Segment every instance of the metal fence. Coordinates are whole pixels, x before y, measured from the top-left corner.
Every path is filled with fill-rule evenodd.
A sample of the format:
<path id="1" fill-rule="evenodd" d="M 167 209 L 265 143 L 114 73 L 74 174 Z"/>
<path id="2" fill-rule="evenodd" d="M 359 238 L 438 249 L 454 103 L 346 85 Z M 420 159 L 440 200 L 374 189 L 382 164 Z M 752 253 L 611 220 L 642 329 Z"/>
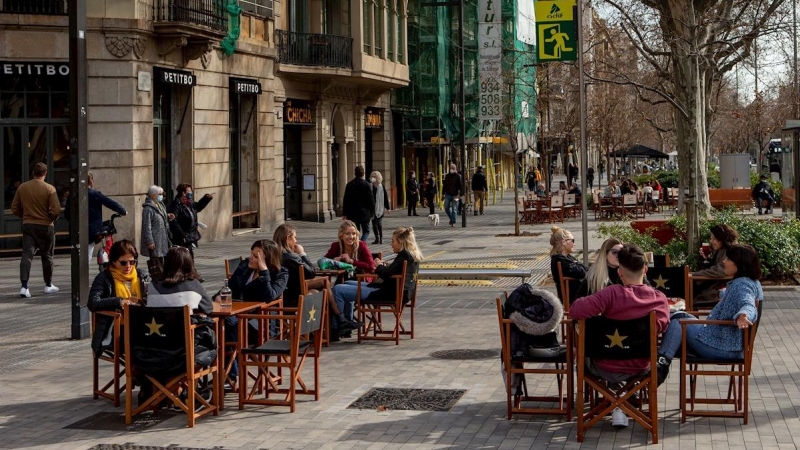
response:
<path id="1" fill-rule="evenodd" d="M 67 0 L 0 0 L 0 13 L 25 14 L 63 15 L 67 15 Z"/>
<path id="2" fill-rule="evenodd" d="M 353 39 L 349 37 L 322 34 L 300 33 L 282 30 L 276 30 L 278 41 L 278 58 L 280 63 L 307 66 L 335 67 L 352 69 L 352 47 Z"/>
<path id="3" fill-rule="evenodd" d="M 228 29 L 228 17 L 224 0 L 155 0 L 154 7 L 154 18 L 156 22 L 176 22 L 189 23 L 204 26 L 213 30 L 227 33 Z"/>

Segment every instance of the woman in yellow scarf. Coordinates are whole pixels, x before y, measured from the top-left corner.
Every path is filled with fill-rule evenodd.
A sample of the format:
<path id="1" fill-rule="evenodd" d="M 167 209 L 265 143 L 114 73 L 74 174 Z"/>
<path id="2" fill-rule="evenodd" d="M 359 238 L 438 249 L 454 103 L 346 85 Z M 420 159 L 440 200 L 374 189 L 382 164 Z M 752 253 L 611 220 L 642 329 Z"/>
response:
<path id="1" fill-rule="evenodd" d="M 121 310 L 124 304 L 131 304 L 145 301 L 146 293 L 145 283 L 150 281 L 149 276 L 146 271 L 139 269 L 137 265 L 139 254 L 131 240 L 121 240 L 114 243 L 109 252 L 109 263 L 106 269 L 99 273 L 94 280 L 89 294 L 88 309 L 92 312 Z M 99 314 L 96 319 L 96 326 L 92 340 L 92 347 L 96 355 L 100 354 L 111 345 L 111 332 L 113 324 L 113 318 Z"/>

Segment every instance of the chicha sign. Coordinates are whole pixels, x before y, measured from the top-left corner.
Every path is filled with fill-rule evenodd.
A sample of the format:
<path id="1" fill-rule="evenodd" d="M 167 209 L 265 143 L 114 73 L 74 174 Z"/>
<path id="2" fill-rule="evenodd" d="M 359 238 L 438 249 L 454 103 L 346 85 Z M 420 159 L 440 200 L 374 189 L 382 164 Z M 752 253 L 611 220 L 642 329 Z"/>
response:
<path id="1" fill-rule="evenodd" d="M 365 129 L 383 129 L 384 125 L 384 108 L 365 108 Z"/>
<path id="2" fill-rule="evenodd" d="M 312 125 L 315 123 L 314 118 L 314 109 L 310 101 L 302 100 L 290 99 L 285 101 L 284 106 L 284 124 L 303 125 Z"/>

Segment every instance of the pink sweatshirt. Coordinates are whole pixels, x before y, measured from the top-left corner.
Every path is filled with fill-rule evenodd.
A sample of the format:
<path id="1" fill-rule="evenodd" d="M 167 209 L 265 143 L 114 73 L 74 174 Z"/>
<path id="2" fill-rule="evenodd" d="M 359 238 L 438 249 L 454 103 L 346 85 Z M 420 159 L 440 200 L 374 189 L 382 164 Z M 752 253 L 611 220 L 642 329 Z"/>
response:
<path id="1" fill-rule="evenodd" d="M 656 317 L 658 333 L 665 332 L 669 324 L 669 307 L 665 295 L 661 292 L 643 284 L 626 286 L 618 285 L 611 285 L 590 296 L 577 299 L 570 305 L 569 316 L 576 320 L 585 319 L 595 316 L 601 315 L 610 319 L 625 320 L 640 318 L 646 315 L 651 311 L 656 311 Z M 608 371 L 618 373 L 638 373 L 649 368 L 649 359 L 617 360 L 599 360 L 595 361 L 597 366 Z"/>

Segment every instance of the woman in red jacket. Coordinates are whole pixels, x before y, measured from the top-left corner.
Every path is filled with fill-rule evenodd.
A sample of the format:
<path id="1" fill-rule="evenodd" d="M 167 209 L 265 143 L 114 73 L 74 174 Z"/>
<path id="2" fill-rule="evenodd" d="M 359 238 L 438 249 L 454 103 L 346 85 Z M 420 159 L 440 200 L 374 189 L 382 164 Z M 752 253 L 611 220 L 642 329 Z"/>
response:
<path id="1" fill-rule="evenodd" d="M 360 240 L 360 234 L 353 221 L 348 220 L 344 220 L 339 228 L 338 235 L 338 240 L 333 242 L 324 257 L 350 264 L 356 268 L 357 272 L 370 273 L 374 272 L 375 264 L 371 253 L 367 246 L 366 242 Z M 345 281 L 349 279 L 354 279 L 355 275 L 345 278 Z"/>

